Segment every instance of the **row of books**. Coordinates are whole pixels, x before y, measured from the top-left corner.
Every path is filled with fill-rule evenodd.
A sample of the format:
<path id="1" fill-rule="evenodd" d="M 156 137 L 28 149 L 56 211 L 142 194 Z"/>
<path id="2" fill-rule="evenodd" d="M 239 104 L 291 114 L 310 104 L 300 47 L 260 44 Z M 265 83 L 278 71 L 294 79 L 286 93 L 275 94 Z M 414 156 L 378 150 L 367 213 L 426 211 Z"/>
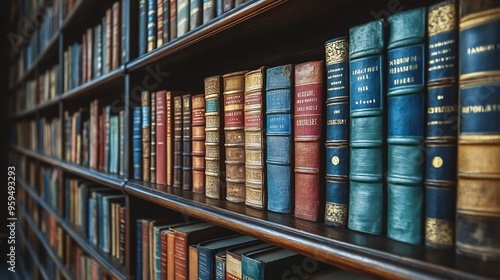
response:
<path id="1" fill-rule="evenodd" d="M 38 88 L 38 96 L 36 104 L 42 104 L 47 101 L 54 99 L 58 93 L 58 83 L 59 79 L 58 70 L 58 64 L 55 64 L 54 66 L 46 70 L 38 76 L 38 80 L 37 84 Z"/>
<path id="2" fill-rule="evenodd" d="M 245 0 L 148 0 L 138 0 L 139 24 L 139 55 L 142 55 L 155 49 L 160 47 L 165 44 L 206 23 L 228 11 L 248 1 Z"/>
<path id="3" fill-rule="evenodd" d="M 33 151 L 37 151 L 38 140 L 37 125 L 36 120 L 33 119 L 29 120 L 25 120 L 16 122 L 14 127 L 15 131 L 12 135 L 13 135 L 12 143 L 17 145 L 22 148 L 28 149 Z"/>
<path id="4" fill-rule="evenodd" d="M 62 159 L 62 148 L 60 144 L 60 140 L 62 136 L 61 125 L 60 119 L 56 117 L 49 119 L 43 117 L 39 119 L 38 128 L 39 132 L 38 133 L 38 150 L 41 154 L 52 157 L 58 159 Z"/>
<path id="5" fill-rule="evenodd" d="M 38 104 L 37 95 L 37 84 L 35 79 L 30 79 L 32 80 L 27 80 L 23 86 L 16 89 L 15 107 L 14 111 L 15 113 L 23 111 L 28 110 L 34 109 Z"/>
<path id="6" fill-rule="evenodd" d="M 100 23 L 92 28 L 88 28 L 82 36 L 82 40 L 71 44 L 64 53 L 64 62 L 63 66 L 64 78 L 63 88 L 64 92 L 68 91 L 103 75 L 120 66 L 122 58 L 122 21 L 121 16 L 122 14 L 120 1 L 116 1 L 105 13 Z"/>

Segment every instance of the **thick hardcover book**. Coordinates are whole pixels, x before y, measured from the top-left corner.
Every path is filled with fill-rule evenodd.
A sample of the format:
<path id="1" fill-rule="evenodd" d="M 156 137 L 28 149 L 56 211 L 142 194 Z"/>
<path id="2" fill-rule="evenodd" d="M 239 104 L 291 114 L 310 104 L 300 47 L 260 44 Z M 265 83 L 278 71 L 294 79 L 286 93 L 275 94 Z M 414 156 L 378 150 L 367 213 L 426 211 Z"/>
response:
<path id="1" fill-rule="evenodd" d="M 166 43 L 170 41 L 170 0 L 162 0 L 163 2 L 163 43 Z"/>
<path id="2" fill-rule="evenodd" d="M 215 18 L 216 14 L 216 0 L 203 0 L 203 19 L 202 23 L 204 24 Z"/>
<path id="3" fill-rule="evenodd" d="M 323 218 L 324 208 L 324 194 L 323 183 L 324 165 L 320 162 L 320 158 L 324 151 L 322 142 L 324 141 L 322 137 L 323 121 L 322 115 L 324 100 L 323 87 L 324 61 L 312 61 L 304 63 L 295 66 L 295 100 L 294 117 L 295 165 L 294 169 L 295 175 L 295 206 L 294 215 L 298 218 L 314 221 L 318 221 Z"/>
<path id="4" fill-rule="evenodd" d="M 94 27 L 94 42 L 93 49 L 94 47 L 93 66 L 94 66 L 93 73 L 93 78 L 98 77 L 102 75 L 102 68 L 103 64 L 102 57 L 102 28 L 101 24 L 98 24 L 98 25 Z M 73 66 L 76 62 L 75 59 L 74 61 L 73 59 Z"/>
<path id="5" fill-rule="evenodd" d="M 191 125 L 192 131 L 192 192 L 197 193 L 205 194 L 205 98 L 204 94 L 192 95 L 192 121 Z"/>
<path id="6" fill-rule="evenodd" d="M 182 160 L 182 188 L 186 190 L 192 190 L 192 150 L 191 135 L 192 131 L 191 126 L 191 116 L 192 112 L 191 107 L 191 94 L 184 94 L 182 97 L 182 115 Z"/>
<path id="7" fill-rule="evenodd" d="M 103 138 L 103 147 L 104 145 L 103 152 L 103 166 L 102 171 L 106 172 L 110 172 L 110 165 L 111 161 L 110 156 L 110 149 L 111 151 L 110 144 L 111 146 L 110 137 L 110 125 L 111 111 L 111 107 L 112 106 L 108 105 L 103 108 L 103 124 L 102 128 Z"/>
<path id="8" fill-rule="evenodd" d="M 190 0 L 189 11 L 190 9 L 190 30 L 192 30 L 202 24 L 202 15 L 204 6 L 202 6 L 203 2 L 203 0 Z"/>
<path id="9" fill-rule="evenodd" d="M 125 133 L 124 129 L 125 127 L 125 117 L 124 112 L 123 110 L 119 112 L 119 175 L 124 177 L 125 171 L 126 162 L 125 157 L 125 151 L 126 147 L 125 146 Z"/>
<path id="10" fill-rule="evenodd" d="M 216 274 L 216 270 L 215 259 L 216 253 L 222 250 L 224 251 L 229 248 L 242 245 L 257 241 L 252 237 L 244 235 L 239 235 L 237 236 L 229 237 L 225 237 L 200 243 L 198 246 L 198 279 L 203 280 L 211 280 L 215 278 Z"/>
<path id="11" fill-rule="evenodd" d="M 157 25 L 156 6 L 156 1 L 158 0 L 147 0 L 147 51 L 149 52 L 155 49 L 156 47 L 156 40 L 157 30 L 156 23 Z"/>
<path id="12" fill-rule="evenodd" d="M 428 40 L 427 63 L 427 127 L 425 143 L 426 144 L 425 191 L 425 244 L 432 247 L 445 248 L 450 248 L 454 246 L 456 195 L 456 167 L 458 96 L 457 76 L 458 72 L 458 1 L 452 0 L 431 6 L 428 11 Z"/>
<path id="13" fill-rule="evenodd" d="M 124 206 L 120 206 L 119 209 L 119 251 L 118 256 L 119 260 L 122 265 L 125 265 L 125 253 L 126 243 L 125 245 L 126 240 L 125 236 L 126 232 L 126 223 L 125 225 L 126 217 L 125 219 L 126 211 L 126 207 Z"/>
<path id="14" fill-rule="evenodd" d="M 166 167 L 166 158 L 167 156 L 165 147 L 166 129 L 166 113 L 167 109 L 166 104 L 166 91 L 159 91 L 155 93 L 156 103 L 156 172 L 156 184 L 166 184 L 166 174 L 167 176 Z"/>
<path id="15" fill-rule="evenodd" d="M 183 35 L 189 31 L 190 25 L 190 0 L 177 0 L 177 37 L 179 37 Z"/>
<path id="16" fill-rule="evenodd" d="M 90 167 L 94 169 L 98 169 L 99 149 L 99 132 L 98 134 L 99 128 L 99 102 L 97 98 L 91 102 L 90 107 L 90 163 Z"/>
<path id="17" fill-rule="evenodd" d="M 195 244 L 189 246 L 189 280 L 198 280 L 198 248 L 197 244 Z"/>
<path id="18" fill-rule="evenodd" d="M 266 208 L 266 202 L 265 165 L 266 158 L 264 149 L 265 145 L 265 140 L 264 129 L 265 125 L 264 112 L 265 104 L 263 94 L 265 87 L 265 68 L 262 67 L 256 70 L 245 73 L 244 112 L 245 148 L 245 204 L 249 206 L 261 209 Z"/>
<path id="19" fill-rule="evenodd" d="M 226 268 L 226 252 L 224 251 L 220 251 L 222 252 L 218 252 L 215 256 L 215 279 L 218 280 L 225 280 Z"/>
<path id="20" fill-rule="evenodd" d="M 109 168 L 109 172 L 113 174 L 114 174 L 118 173 L 119 155 L 119 116 L 117 115 L 113 115 L 115 116 L 111 116 L 109 121 L 110 123 L 110 141 L 109 162 L 110 160 Z"/>
<path id="21" fill-rule="evenodd" d="M 149 260 L 151 252 L 150 253 L 149 238 L 149 224 L 151 220 L 149 219 L 141 219 L 142 223 L 141 227 L 142 231 L 142 243 L 141 241 L 142 247 L 142 279 L 146 280 L 150 279 L 149 276 L 150 271 L 149 268 Z"/>
<path id="22" fill-rule="evenodd" d="M 174 102 L 173 106 L 174 110 L 174 159 L 173 170 L 174 168 L 173 177 L 173 186 L 178 188 L 182 188 L 183 180 L 182 182 L 183 176 L 183 172 L 182 170 L 183 164 L 182 148 L 183 142 L 182 140 L 183 136 L 183 123 L 182 118 L 183 120 L 182 107 L 183 103 L 182 100 L 182 96 L 174 96 Z"/>
<path id="23" fill-rule="evenodd" d="M 425 79 L 425 39 L 427 27 L 426 21 L 427 17 L 426 8 L 420 8 L 392 15 L 388 19 L 390 31 L 387 56 L 388 64 L 387 106 L 388 122 L 388 172 L 387 181 L 388 195 L 387 234 L 389 238 L 400 241 L 413 244 L 421 244 L 422 238 L 423 182 L 425 157 L 423 143 L 424 139 Z"/>
<path id="24" fill-rule="evenodd" d="M 477 1 L 461 0 L 460 5 L 460 38 L 459 55 L 460 67 L 459 74 L 460 92 L 459 123 L 457 167 L 458 176 L 457 187 L 457 216 L 456 249 L 458 253 L 471 256 L 485 260 L 500 260 L 500 195 L 500 121 L 500 62 L 500 7 L 500 3 L 496 1 Z"/>
<path id="25" fill-rule="evenodd" d="M 170 40 L 177 38 L 177 1 L 179 0 L 169 0 L 170 2 Z"/>
<path id="26" fill-rule="evenodd" d="M 148 20 L 147 13 L 147 0 L 139 0 L 139 9 L 138 7 L 139 15 L 139 28 L 138 32 L 139 40 L 139 49 L 138 47 L 139 52 L 139 56 L 140 56 L 146 53 L 147 49 L 147 39 L 148 31 L 147 24 Z"/>
<path id="27" fill-rule="evenodd" d="M 123 32 L 121 29 L 122 25 L 121 24 L 121 12 L 120 1 L 115 1 L 112 6 L 112 42 L 111 65 L 111 69 L 114 69 L 120 66 L 121 60 L 121 33 Z"/>
<path id="28" fill-rule="evenodd" d="M 166 136 L 165 148 L 166 152 L 166 183 L 168 186 L 172 186 L 173 180 L 173 161 L 174 157 L 173 152 L 174 145 L 173 140 L 173 134 L 174 128 L 173 126 L 174 122 L 173 113 L 174 111 L 172 107 L 172 92 L 166 92 L 166 98 L 165 96 L 166 104 L 165 102 L 166 110 L 166 115 L 165 120 L 166 126 L 165 130 Z"/>
<path id="29" fill-rule="evenodd" d="M 205 88 L 205 120 L 206 124 L 205 129 L 205 194 L 208 198 L 223 199 L 226 197 L 226 181 L 224 144 L 224 137 L 222 133 L 223 109 L 223 97 L 221 93 L 221 76 L 207 77 L 204 82 Z"/>
<path id="30" fill-rule="evenodd" d="M 163 45 L 164 41 L 164 29 L 163 31 L 164 25 L 164 2 L 168 2 L 168 0 L 157 0 L 157 33 L 156 37 L 157 39 L 156 46 L 159 47 Z"/>
<path id="31" fill-rule="evenodd" d="M 87 82 L 87 36 L 86 31 L 82 36 L 82 74 L 81 78 L 82 84 Z M 68 68 L 67 52 L 64 52 L 63 57 L 64 59 L 63 70 L 65 74 L 63 84 L 63 91 L 65 92 L 69 90 L 69 87 L 67 83 L 68 82 L 66 78 L 66 73 L 68 73 Z"/>
<path id="32" fill-rule="evenodd" d="M 267 69 L 266 76 L 266 145 L 267 149 L 266 153 L 267 187 L 267 210 L 275 212 L 289 214 L 293 213 L 294 183 L 292 170 L 294 156 L 293 155 L 292 123 L 293 119 L 293 91 L 292 87 L 294 84 L 293 75 L 294 71 L 292 63 Z"/>
<path id="33" fill-rule="evenodd" d="M 325 43 L 326 63 L 326 89 L 327 93 L 326 110 L 326 187 L 325 224 L 343 228 L 347 228 L 349 193 L 349 181 L 348 179 L 350 162 L 349 155 L 349 75 L 348 54 L 349 50 L 348 43 L 349 37 L 342 37 L 329 40 Z"/>
<path id="34" fill-rule="evenodd" d="M 167 280 L 167 276 L 168 248 L 168 241 L 167 241 L 169 229 L 165 229 L 160 232 L 161 246 L 161 276 L 159 279 L 163 280 Z"/>
<path id="35" fill-rule="evenodd" d="M 133 161 L 133 178 L 137 180 L 142 180 L 142 136 L 141 138 L 142 132 L 142 107 L 134 107 L 133 112 L 133 116 L 132 139 L 132 149 L 133 153 L 132 157 Z"/>
<path id="36" fill-rule="evenodd" d="M 151 150 L 150 165 L 150 182 L 152 183 L 156 183 L 156 97 L 155 93 L 152 93 L 151 100 L 151 119 L 150 132 L 151 136 L 150 137 L 151 141 L 150 152 Z"/>
<path id="37" fill-rule="evenodd" d="M 241 71 L 223 75 L 224 85 L 223 84 L 224 105 L 224 121 L 225 143 L 226 183 L 227 183 L 226 198 L 229 201 L 242 204 L 245 200 L 245 145 L 244 122 L 244 95 L 245 75 L 246 71 Z"/>
<path id="38" fill-rule="evenodd" d="M 384 59 L 385 45 L 383 21 L 373 21 L 350 29 L 349 45 L 350 73 L 350 155 L 349 180 L 350 184 L 349 197 L 349 206 L 348 229 L 374 234 L 382 234 L 384 211 L 384 177 L 385 167 L 384 154 L 385 130 L 384 126 L 385 120 L 384 116 L 385 106 L 384 98 L 385 94 L 384 89 L 385 82 Z"/>
<path id="39" fill-rule="evenodd" d="M 110 9 L 106 10 L 105 16 L 103 22 L 103 64 L 104 62 L 103 69 L 103 74 L 107 73 L 112 69 L 111 65 L 112 55 L 112 44 L 113 26 L 112 27 L 113 22 L 112 17 L 113 15 L 111 7 Z"/>
<path id="40" fill-rule="evenodd" d="M 86 59 L 87 59 L 86 64 L 86 74 L 87 82 L 88 82 L 94 78 L 96 77 L 92 75 L 93 71 L 93 57 L 95 54 L 93 51 L 93 46 L 94 42 L 93 37 L 93 32 L 92 28 L 88 28 L 86 34 L 86 41 L 87 45 L 86 50 L 87 50 Z"/>
<path id="41" fill-rule="evenodd" d="M 142 166 L 143 170 L 142 173 L 143 177 L 143 181 L 149 182 L 150 178 L 150 157 L 151 153 L 150 149 L 151 145 L 150 131 L 151 111 L 150 107 L 151 103 L 150 92 L 144 90 L 141 94 L 142 116 L 142 129 L 141 127 L 142 135 Z"/>
<path id="42" fill-rule="evenodd" d="M 242 278 L 241 258 L 243 254 L 247 254 L 254 251 L 261 250 L 268 247 L 271 247 L 272 245 L 265 243 L 261 241 L 257 241 L 243 245 L 234 247 L 226 249 L 226 272 L 225 277 L 229 280 L 241 280 Z"/>

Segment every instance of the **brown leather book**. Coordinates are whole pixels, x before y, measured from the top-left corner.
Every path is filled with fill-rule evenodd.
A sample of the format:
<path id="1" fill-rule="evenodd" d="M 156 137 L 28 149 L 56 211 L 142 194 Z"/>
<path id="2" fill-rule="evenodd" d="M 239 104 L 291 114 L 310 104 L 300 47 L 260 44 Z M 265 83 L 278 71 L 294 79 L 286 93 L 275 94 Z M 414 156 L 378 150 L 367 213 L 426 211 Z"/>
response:
<path id="1" fill-rule="evenodd" d="M 322 205 L 325 201 L 323 193 L 322 182 L 322 170 L 324 166 L 320 162 L 323 154 L 322 136 L 323 87 L 323 61 L 313 61 L 296 65 L 295 70 L 295 104 L 294 129 L 295 151 L 295 208 L 294 215 L 298 218 L 314 221 L 319 221 L 323 216 L 322 212 L 324 208 Z"/>
<path id="2" fill-rule="evenodd" d="M 245 73 L 245 103 L 244 107 L 245 125 L 245 202 L 246 205 L 261 209 L 266 208 L 265 166 L 265 133 L 264 135 L 265 119 L 264 113 L 265 107 L 263 92 L 265 89 L 265 66 L 256 70 Z"/>
<path id="3" fill-rule="evenodd" d="M 173 119 L 172 96 L 172 92 L 166 92 L 166 100 L 165 104 L 166 108 L 166 141 L 165 145 L 166 155 L 166 183 L 169 187 L 173 185 L 173 157 L 174 159 L 173 152 L 173 130 L 174 132 L 173 123 Z"/>
<path id="4" fill-rule="evenodd" d="M 150 161 L 151 151 L 150 124 L 151 118 L 150 120 L 151 110 L 151 103 L 150 92 L 146 91 L 142 91 L 141 95 L 142 117 L 142 135 L 143 151 L 142 149 L 143 157 L 143 181 L 148 182 L 150 181 Z"/>
<path id="5" fill-rule="evenodd" d="M 86 68 L 86 72 L 87 70 L 86 78 L 87 78 L 86 82 L 89 82 L 93 77 L 92 78 L 93 64 L 93 29 L 88 27 L 87 32 L 86 38 L 87 46 L 87 52 L 86 59 L 87 57 Z"/>
<path id="6" fill-rule="evenodd" d="M 189 278 L 187 279 L 192 280 L 198 280 L 198 251 L 197 244 L 195 244 L 189 246 Z"/>
<path id="7" fill-rule="evenodd" d="M 226 195 L 225 162 L 225 154 L 223 149 L 224 139 L 221 128 L 223 101 L 223 97 L 221 94 L 221 76 L 207 77 L 204 82 L 205 86 L 205 124 L 205 193 L 206 197 L 217 199 L 224 199 Z"/>
<path id="8" fill-rule="evenodd" d="M 182 139 L 183 135 L 182 127 L 183 123 L 182 118 L 183 118 L 182 109 L 182 96 L 174 96 L 174 157 L 174 162 L 173 166 L 174 170 L 173 177 L 173 186 L 178 188 L 182 188 L 182 183 L 183 185 L 182 178 L 183 180 L 182 173 L 183 162 L 182 151 L 182 143 L 183 145 Z"/>
<path id="9" fill-rule="evenodd" d="M 150 182 L 152 183 L 156 183 L 156 97 L 154 93 L 152 94 L 151 103 L 151 112 L 150 117 L 151 115 L 150 135 L 151 143 L 150 150 L 151 154 L 150 161 Z"/>
<path id="10" fill-rule="evenodd" d="M 121 14 L 120 1 L 116 1 L 112 6 L 113 15 L 112 16 L 112 50 L 111 69 L 114 69 L 120 66 L 121 58 L 121 44 L 120 46 L 121 40 Z"/>
<path id="11" fill-rule="evenodd" d="M 167 278 L 168 265 L 167 267 L 168 260 L 168 240 L 167 242 L 168 236 L 168 230 L 164 230 L 160 232 L 161 240 L 161 280 L 166 280 Z"/>
<path id="12" fill-rule="evenodd" d="M 149 222 L 152 220 L 147 219 L 143 219 L 142 222 L 142 228 L 141 226 L 142 234 L 142 279 L 144 280 L 148 280 L 149 278 L 149 258 L 150 253 L 149 248 L 151 248 L 149 245 Z"/>
<path id="13" fill-rule="evenodd" d="M 126 226 L 125 221 L 126 207 L 124 206 L 120 206 L 119 209 L 119 245 L 118 258 L 121 264 L 124 265 L 125 263 L 125 250 L 126 246 L 125 244 L 126 240 L 125 236 L 126 232 Z"/>
<path id="14" fill-rule="evenodd" d="M 191 94 L 186 94 L 182 96 L 183 105 L 182 106 L 182 155 L 182 188 L 186 190 L 192 190 L 192 159 L 191 126 Z"/>
<path id="15" fill-rule="evenodd" d="M 92 125 L 91 141 L 91 152 L 93 155 L 93 166 L 91 166 L 91 168 L 98 169 L 99 163 L 99 150 L 100 138 L 101 136 L 99 132 L 99 101 L 100 100 L 96 99 L 92 101 L 91 106 L 92 110 L 91 114 L 92 120 L 91 127 Z"/>
<path id="16" fill-rule="evenodd" d="M 224 116 L 225 148 L 226 178 L 227 188 L 226 199 L 231 202 L 240 203 L 245 202 L 245 144 L 244 121 L 244 97 L 245 75 L 246 71 L 240 71 L 227 74 L 223 76 L 224 84 L 223 88 L 224 100 Z"/>
<path id="17" fill-rule="evenodd" d="M 164 1 L 170 1 L 168 0 L 157 0 L 157 25 L 156 23 L 157 29 L 157 41 L 156 46 L 157 48 L 163 45 L 163 33 L 164 23 L 163 25 L 164 19 L 164 11 L 163 9 Z"/>
<path id="18" fill-rule="evenodd" d="M 177 38 L 177 0 L 168 0 L 170 1 L 170 41 L 176 38 Z"/>
<path id="19" fill-rule="evenodd" d="M 113 12 L 111 8 L 107 10 L 106 11 L 105 16 L 105 20 L 106 38 L 104 38 L 106 47 L 105 50 L 104 73 L 108 73 L 112 68 L 111 69 L 112 49 L 111 47 L 112 43 L 112 36 L 113 28 L 112 24 L 114 23 L 112 19 Z"/>
<path id="20" fill-rule="evenodd" d="M 156 103 L 156 171 L 156 184 L 166 184 L 166 175 L 167 177 L 166 168 L 166 156 L 167 156 L 165 147 L 166 129 L 166 114 L 167 108 L 165 104 L 166 100 L 166 91 L 159 91 L 155 93 Z"/>
<path id="21" fill-rule="evenodd" d="M 167 234 L 167 247 L 170 248 L 174 248 L 174 249 L 167 250 L 167 280 L 175 280 L 175 234 L 173 230 L 169 230 Z"/>
<path id="22" fill-rule="evenodd" d="M 192 96 L 192 125 L 191 123 L 192 131 L 192 192 L 197 193 L 205 194 L 205 98 L 204 94 L 199 94 Z"/>

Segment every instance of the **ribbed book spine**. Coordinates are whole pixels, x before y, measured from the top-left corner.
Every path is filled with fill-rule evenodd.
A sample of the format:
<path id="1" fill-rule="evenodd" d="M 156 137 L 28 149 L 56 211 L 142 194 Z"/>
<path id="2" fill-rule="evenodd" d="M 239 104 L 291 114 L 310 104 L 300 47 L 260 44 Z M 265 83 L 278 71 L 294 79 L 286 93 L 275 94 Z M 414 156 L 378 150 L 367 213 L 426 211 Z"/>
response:
<path id="1" fill-rule="evenodd" d="M 156 183 L 156 95 L 155 93 L 151 93 L 151 110 L 150 117 L 151 115 L 150 131 L 150 135 L 151 143 L 150 150 L 151 154 L 150 161 L 150 182 L 152 183 Z"/>
<path id="2" fill-rule="evenodd" d="M 249 206 L 261 209 L 266 209 L 266 203 L 265 165 L 265 153 L 264 148 L 265 144 L 264 129 L 265 125 L 264 112 L 265 105 L 263 96 L 263 92 L 265 88 L 265 68 L 262 67 L 256 70 L 245 73 L 244 112 L 245 146 L 245 204 Z"/>
<path id="3" fill-rule="evenodd" d="M 98 77 L 102 75 L 102 65 L 103 67 L 102 58 L 102 29 L 101 24 L 98 24 L 98 25 L 94 27 L 94 58 L 93 56 L 94 62 L 94 67 L 93 78 Z M 76 63 L 76 59 L 72 59 L 72 67 L 74 67 L 75 63 Z M 73 69 L 71 73 L 75 73 L 77 69 Z M 76 79 L 72 78 L 72 83 L 74 83 Z M 76 84 L 73 84 L 72 88 L 76 87 Z M 74 56 L 74 53 L 75 49 L 74 48 L 72 52 Z"/>
<path id="4" fill-rule="evenodd" d="M 245 145 L 244 122 L 244 98 L 245 70 L 224 75 L 223 78 L 224 82 L 223 86 L 224 102 L 224 122 L 225 144 L 226 182 L 227 184 L 226 200 L 237 203 L 241 203 L 245 202 Z"/>
<path id="5" fill-rule="evenodd" d="M 267 69 L 266 76 L 266 152 L 267 190 L 267 210 L 275 212 L 289 214 L 293 213 L 293 181 L 292 171 L 293 163 L 293 141 L 292 137 L 293 121 L 292 107 L 293 101 L 293 93 L 292 86 L 294 83 L 293 77 L 294 69 L 293 65 L 289 64 Z"/>
<path id="6" fill-rule="evenodd" d="M 190 0 L 177 0 L 177 37 L 179 37 L 183 35 L 189 31 L 190 23 Z"/>
<path id="7" fill-rule="evenodd" d="M 203 9 L 202 4 L 203 0 L 190 0 L 189 11 L 190 9 L 190 30 L 192 30 L 202 24 L 202 17 Z"/>
<path id="8" fill-rule="evenodd" d="M 226 196 L 226 188 L 225 155 L 223 148 L 224 146 L 224 137 L 222 133 L 223 107 L 223 97 L 221 93 L 221 76 L 208 77 L 204 80 L 205 90 L 205 149 L 205 193 L 206 197 L 217 199 L 224 199 Z"/>
<path id="9" fill-rule="evenodd" d="M 348 54 L 349 52 L 348 43 L 349 37 L 341 37 L 330 40 L 325 43 L 326 63 L 326 88 L 327 92 L 326 111 L 326 185 L 325 224 L 343 228 L 347 228 L 349 195 L 349 166 L 350 162 L 349 153 L 349 76 Z"/>
<path id="10" fill-rule="evenodd" d="M 413 244 L 421 244 L 422 240 L 423 182 L 425 157 L 423 143 L 424 139 L 425 79 L 425 42 L 427 26 L 426 22 L 427 16 L 425 7 L 396 14 L 389 17 L 390 33 L 388 47 L 388 89 L 387 93 L 388 99 L 388 139 L 388 174 L 387 181 L 388 195 L 387 234 L 389 238 L 400 241 Z"/>
<path id="11" fill-rule="evenodd" d="M 157 38 L 156 46 L 159 47 L 163 45 L 164 41 L 164 14 L 164 1 L 169 1 L 167 0 L 157 0 L 157 31 L 156 40 Z"/>
<path id="12" fill-rule="evenodd" d="M 121 33 L 123 32 L 121 28 L 121 12 L 120 1 L 113 2 L 112 9 L 113 13 L 112 18 L 112 42 L 111 65 L 111 69 L 115 69 L 119 67 L 121 63 Z"/>
<path id="13" fill-rule="evenodd" d="M 150 170 L 151 142 L 150 133 L 151 111 L 150 107 L 151 103 L 150 92 L 144 90 L 141 97 L 142 113 L 142 138 L 141 136 L 142 142 L 142 169 L 143 167 L 142 176 L 142 180 L 149 183 L 150 177 Z"/>
<path id="14" fill-rule="evenodd" d="M 459 59 L 460 63 L 459 78 L 460 88 L 459 99 L 459 123 L 457 169 L 458 174 L 457 189 L 457 218 L 456 249 L 459 254 L 467 255 L 485 260 L 500 260 L 500 126 L 500 1 L 477 1 L 461 0 L 460 5 L 460 34 Z"/>
<path id="15" fill-rule="evenodd" d="M 163 35 L 162 33 L 163 39 L 163 43 L 166 43 L 170 41 L 170 0 L 162 0 L 163 2 Z"/>
<path id="16" fill-rule="evenodd" d="M 142 164 L 141 166 L 142 158 L 142 136 L 141 138 L 142 132 L 142 107 L 134 107 L 133 112 L 133 119 L 132 136 L 133 156 L 133 178 L 137 180 L 142 180 Z"/>
<path id="17" fill-rule="evenodd" d="M 191 128 L 191 94 L 186 94 L 182 96 L 183 107 L 182 105 L 182 123 L 183 121 L 182 130 L 182 175 L 183 189 L 188 190 L 192 190 L 192 157 Z"/>
<path id="18" fill-rule="evenodd" d="M 215 18 L 216 14 L 216 0 L 203 0 L 203 24 L 204 24 Z"/>
<path id="19" fill-rule="evenodd" d="M 458 89 L 457 85 L 458 63 L 458 9 L 457 1 L 453 0 L 440 3 L 429 8 L 427 30 L 428 28 L 427 75 L 428 73 L 427 106 L 426 153 L 425 186 L 425 244 L 432 247 L 443 248 L 450 248 L 454 246 L 456 198 L 456 161 L 457 151 Z"/>
<path id="20" fill-rule="evenodd" d="M 174 162 L 173 169 L 174 167 L 173 180 L 173 186 L 178 188 L 182 188 L 183 180 L 182 182 L 183 176 L 182 172 L 183 164 L 182 147 L 183 143 L 182 141 L 183 135 L 183 123 L 182 118 L 183 120 L 182 107 L 182 96 L 175 96 L 174 99 Z"/>
<path id="21" fill-rule="evenodd" d="M 157 21 L 157 16 L 156 11 L 157 13 L 156 1 L 158 0 L 147 0 L 147 51 L 149 52 L 155 49 L 156 47 Z"/>
<path id="22" fill-rule="evenodd" d="M 146 0 L 139 0 L 139 28 L 138 32 L 139 40 L 139 56 L 140 56 L 146 53 L 147 49 L 147 39 L 148 31 L 147 24 L 148 20 L 147 13 L 147 5 Z"/>
<path id="23" fill-rule="evenodd" d="M 174 121 L 173 117 L 172 96 L 172 92 L 166 92 L 165 102 L 166 110 L 166 141 L 165 145 L 166 155 L 166 184 L 171 187 L 173 183 L 173 157 L 174 159 L 173 150 L 173 145 L 174 147 L 173 138 L 173 130 L 174 132 L 173 125 Z"/>
<path id="24" fill-rule="evenodd" d="M 119 112 L 119 163 L 119 174 L 120 176 L 124 176 L 125 172 L 125 145 L 124 116 L 124 112 L 123 110 Z"/>
<path id="25" fill-rule="evenodd" d="M 169 0 L 170 2 L 170 40 L 172 40 L 178 37 L 177 34 L 177 0 Z"/>
<path id="26" fill-rule="evenodd" d="M 166 178 L 167 174 L 166 169 L 166 149 L 165 145 L 166 131 L 166 108 L 165 103 L 166 91 L 157 91 L 156 94 L 156 171 L 156 184 L 166 184 Z"/>
<path id="27" fill-rule="evenodd" d="M 348 229 L 374 234 L 382 234 L 384 210 L 384 180 L 383 175 L 385 171 L 384 148 L 384 125 L 385 121 L 384 114 L 385 108 L 384 95 L 385 75 L 383 59 L 385 55 L 384 30 L 382 21 L 375 21 L 351 28 L 349 37 L 350 81 L 350 169 L 349 179 L 350 183 Z"/>
<path id="28" fill-rule="evenodd" d="M 192 96 L 192 148 L 192 192 L 197 193 L 205 194 L 205 98 L 204 94 L 200 94 Z"/>
<path id="29" fill-rule="evenodd" d="M 295 99 L 294 116 L 294 134 L 295 164 L 294 168 L 295 178 L 295 207 L 294 214 L 297 218 L 314 221 L 318 221 L 323 216 L 324 210 L 324 180 L 322 179 L 324 175 L 323 164 L 319 162 L 321 155 L 324 155 L 322 132 L 323 126 L 323 119 L 322 115 L 324 102 L 323 85 L 324 65 L 324 61 L 313 61 L 295 65 L 295 91 L 294 95 Z"/>

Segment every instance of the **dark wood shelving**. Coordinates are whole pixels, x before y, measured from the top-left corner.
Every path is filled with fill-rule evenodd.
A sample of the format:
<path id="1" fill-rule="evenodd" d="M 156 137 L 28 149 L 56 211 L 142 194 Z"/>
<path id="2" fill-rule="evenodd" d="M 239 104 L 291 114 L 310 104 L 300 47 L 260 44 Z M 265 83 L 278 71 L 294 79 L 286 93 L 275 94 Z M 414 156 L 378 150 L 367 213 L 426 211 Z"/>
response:
<path id="1" fill-rule="evenodd" d="M 127 194 L 146 200 L 184 214 L 198 218 L 283 247 L 324 262 L 352 271 L 378 277 L 396 279 L 441 279 L 445 278 L 476 279 L 496 278 L 500 273 L 500 267 L 494 263 L 488 263 L 462 256 L 457 256 L 454 252 L 437 250 L 421 246 L 416 246 L 390 240 L 384 237 L 370 235 L 343 229 L 338 229 L 321 224 L 295 218 L 290 215 L 284 215 L 255 209 L 239 204 L 207 198 L 202 195 L 162 185 L 147 184 L 136 181 L 130 181 L 125 184 L 125 190 Z"/>
<path id="2" fill-rule="evenodd" d="M 40 231 L 31 217 L 25 210 L 25 209 L 21 207 L 20 210 L 22 212 L 25 219 L 29 226 L 35 233 L 38 239 L 45 249 L 45 250 L 61 272 L 66 279 L 74 279 L 75 277 L 73 273 L 67 269 L 57 255 L 54 248 L 52 248 L 44 234 Z"/>
<path id="3" fill-rule="evenodd" d="M 102 252 L 102 250 L 93 244 L 92 244 L 80 234 L 78 229 L 77 229 L 62 217 L 39 196 L 34 189 L 27 185 L 22 179 L 18 177 L 18 181 L 21 186 L 42 208 L 56 219 L 59 224 L 65 231 L 82 249 L 84 251 L 98 262 L 104 269 L 109 274 L 118 279 L 126 279 L 126 278 L 123 272 L 125 270 L 123 266 L 121 266 L 117 260 Z"/>
<path id="4" fill-rule="evenodd" d="M 45 110 L 55 106 L 58 105 L 60 100 L 60 96 L 56 96 L 56 97 L 46 101 L 38 105 L 36 109 L 40 111 L 43 110 Z"/>
<path id="5" fill-rule="evenodd" d="M 18 229 L 17 234 L 18 232 L 22 243 L 27 248 L 29 252 L 30 257 L 29 255 L 28 257 L 32 258 L 43 279 L 47 280 L 51 280 L 48 276 L 45 270 L 44 266 L 42 266 L 37 254 L 31 245 L 26 236 L 21 225 L 17 224 Z"/>
<path id="6" fill-rule="evenodd" d="M 37 107 L 35 107 L 33 108 L 24 110 L 15 114 L 9 117 L 15 119 L 25 117 L 36 113 L 37 109 Z"/>
<path id="7" fill-rule="evenodd" d="M 10 146 L 13 150 L 37 160 L 41 161 L 45 163 L 53 166 L 56 167 L 59 165 L 59 161 L 56 159 L 43 155 L 42 155 L 37 152 L 24 148 L 19 147 L 14 145 Z"/>

